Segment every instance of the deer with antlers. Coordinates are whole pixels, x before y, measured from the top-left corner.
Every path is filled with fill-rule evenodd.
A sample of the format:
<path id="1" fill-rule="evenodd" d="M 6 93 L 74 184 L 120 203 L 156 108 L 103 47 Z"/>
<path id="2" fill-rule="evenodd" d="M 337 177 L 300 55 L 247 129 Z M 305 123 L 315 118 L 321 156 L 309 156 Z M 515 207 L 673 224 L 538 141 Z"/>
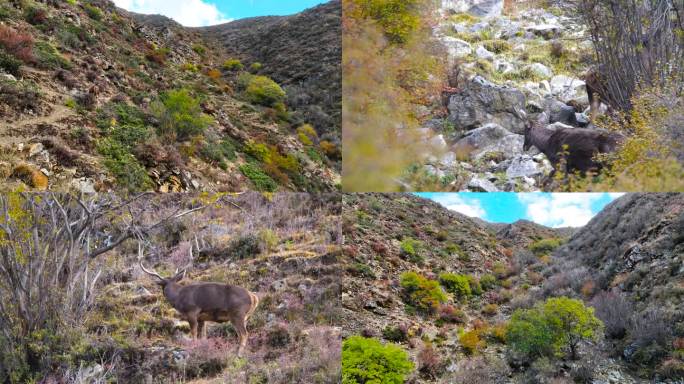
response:
<path id="1" fill-rule="evenodd" d="M 206 338 L 205 322 L 210 321 L 220 323 L 230 321 L 238 334 L 239 340 L 238 356 L 241 356 L 246 345 L 248 337 L 248 332 L 246 328 L 246 322 L 254 312 L 259 302 L 258 296 L 244 288 L 227 284 L 211 282 L 203 282 L 180 285 L 179 282 L 186 276 L 186 270 L 178 272 L 171 278 L 164 278 L 155 271 L 147 270 L 140 260 L 140 267 L 146 273 L 158 279 L 157 283 L 162 287 L 164 296 L 171 305 L 181 314 L 182 318 L 190 323 L 192 339 L 198 339 L 198 329 L 201 338 Z"/>

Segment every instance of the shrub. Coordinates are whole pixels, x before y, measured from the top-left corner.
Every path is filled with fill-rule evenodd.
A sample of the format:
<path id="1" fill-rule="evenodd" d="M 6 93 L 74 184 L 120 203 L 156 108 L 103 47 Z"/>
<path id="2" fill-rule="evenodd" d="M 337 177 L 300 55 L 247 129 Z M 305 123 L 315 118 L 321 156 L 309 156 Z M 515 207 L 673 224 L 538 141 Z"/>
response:
<path id="1" fill-rule="evenodd" d="M 288 330 L 286 326 L 282 324 L 278 324 L 271 328 L 268 332 L 267 337 L 269 346 L 276 348 L 286 347 L 290 342 L 291 338 Z"/>
<path id="2" fill-rule="evenodd" d="M 226 252 L 230 257 L 234 257 L 240 260 L 252 258 L 262 253 L 263 249 L 260 241 L 258 235 L 254 234 L 247 234 L 238 237 L 238 238 L 231 240 Z"/>
<path id="3" fill-rule="evenodd" d="M 497 281 L 496 277 L 490 274 L 484 274 L 479 280 L 479 282 L 481 286 L 484 291 L 488 291 L 496 286 Z"/>
<path id="4" fill-rule="evenodd" d="M 250 163 L 239 166 L 240 171 L 248 178 L 249 178 L 255 187 L 258 191 L 267 192 L 273 192 L 277 189 L 278 185 L 273 179 L 263 172 L 263 171 L 258 165 Z"/>
<path id="5" fill-rule="evenodd" d="M 466 354 L 471 355 L 476 354 L 481 347 L 482 347 L 484 343 L 480 338 L 479 331 L 474 329 L 464 333 L 459 337 L 459 341 L 461 344 Z"/>
<path id="6" fill-rule="evenodd" d="M 385 34 L 390 41 L 401 44 L 406 42 L 414 31 L 418 29 L 421 23 L 420 15 L 419 11 L 422 4 L 422 0 L 356 0 L 361 12 L 362 16 L 374 19 L 382 28 Z"/>
<path id="7" fill-rule="evenodd" d="M 241 70 L 245 67 L 244 66 L 239 59 L 229 59 L 225 61 L 224 60 L 223 67 L 225 70 L 234 71 Z"/>
<path id="8" fill-rule="evenodd" d="M 445 369 L 445 365 L 437 351 L 433 347 L 431 344 L 426 344 L 421 350 L 418 355 L 419 371 L 422 377 L 433 380 L 440 376 Z"/>
<path id="9" fill-rule="evenodd" d="M 152 47 L 147 51 L 145 56 L 147 60 L 148 60 L 159 65 L 164 65 L 168 56 L 170 53 L 170 49 L 163 47 L 162 48 Z"/>
<path id="10" fill-rule="evenodd" d="M 199 71 L 199 67 L 196 64 L 192 63 L 186 63 L 181 66 L 181 70 L 195 73 Z"/>
<path id="11" fill-rule="evenodd" d="M 304 124 L 297 129 L 299 140 L 304 144 L 309 146 L 314 144 L 314 142 L 318 140 L 318 135 L 314 128 L 309 124 Z"/>
<path id="12" fill-rule="evenodd" d="M 594 315 L 593 308 L 588 308 L 579 300 L 562 297 L 558 298 L 552 298 L 532 309 L 519 309 L 514 312 L 508 327 L 506 336 L 509 343 L 514 350 L 529 358 L 562 354 L 564 347 L 569 347 L 573 359 L 576 355 L 576 350 L 580 342 L 584 340 L 597 339 L 603 325 Z"/>
<path id="13" fill-rule="evenodd" d="M 410 237 L 407 237 L 402 240 L 400 244 L 400 248 L 401 254 L 409 260 L 413 262 L 420 262 L 422 259 L 421 254 L 420 256 L 422 246 L 422 242 L 421 242 Z"/>
<path id="14" fill-rule="evenodd" d="M 367 265 L 362 263 L 355 263 L 349 268 L 349 272 L 356 276 L 370 278 L 375 278 L 375 274 L 370 266 Z"/>
<path id="15" fill-rule="evenodd" d="M 40 103 L 41 95 L 36 84 L 32 82 L 22 81 L 0 81 L 0 101 L 5 104 L 10 106 L 19 111 L 32 110 L 38 110 Z"/>
<path id="16" fill-rule="evenodd" d="M 385 339 L 392 342 L 397 343 L 406 342 L 408 339 L 408 331 L 407 327 L 403 326 L 388 326 L 383 329 L 382 334 Z"/>
<path id="17" fill-rule="evenodd" d="M 16 76 L 20 75 L 20 68 L 22 64 L 22 61 L 7 53 L 2 49 L 0 49 L 0 69 L 6 72 Z"/>
<path id="18" fill-rule="evenodd" d="M 541 256 L 550 254 L 552 252 L 562 244 L 561 239 L 555 238 L 550 238 L 546 239 L 543 239 L 530 244 L 529 249 L 531 251 L 537 256 Z"/>
<path id="19" fill-rule="evenodd" d="M 261 63 L 257 62 L 253 63 L 252 63 L 249 68 L 250 72 L 255 73 L 261 70 L 263 66 L 262 65 Z"/>
<path id="20" fill-rule="evenodd" d="M 406 303 L 424 314 L 434 314 L 447 299 L 446 295 L 436 280 L 432 280 L 414 272 L 404 272 L 400 278 L 400 284 L 403 289 L 403 298 Z"/>
<path id="21" fill-rule="evenodd" d="M 491 316 L 495 315 L 498 311 L 498 305 L 495 303 L 492 303 L 485 305 L 482 310 L 482 313 L 486 315 Z"/>
<path id="22" fill-rule="evenodd" d="M 206 47 L 200 44 L 194 44 L 192 47 L 193 51 L 198 54 L 202 56 L 206 53 Z"/>
<path id="23" fill-rule="evenodd" d="M 605 334 L 610 338 L 621 338 L 625 336 L 631 318 L 633 314 L 633 309 L 631 304 L 628 300 L 622 293 L 608 292 L 603 291 L 596 295 L 590 304 L 595 308 L 597 318 L 602 320 L 605 326 Z"/>
<path id="24" fill-rule="evenodd" d="M 483 292 L 483 290 L 479 280 L 476 276 L 468 275 L 465 277 L 469 280 L 468 281 L 471 291 L 473 295 L 480 296 Z"/>
<path id="25" fill-rule="evenodd" d="M 403 384 L 406 375 L 412 372 L 414 367 L 406 352 L 394 344 L 383 345 L 377 340 L 356 335 L 344 340 L 342 348 L 342 384 L 351 384 L 379 383 L 388 384 Z"/>
<path id="26" fill-rule="evenodd" d="M 453 294 L 456 299 L 460 300 L 469 298 L 472 294 L 470 286 L 468 277 L 466 275 L 447 273 L 441 273 L 439 277 L 440 284 L 449 292 Z"/>
<path id="27" fill-rule="evenodd" d="M 221 78 L 222 75 L 220 71 L 216 69 L 211 69 L 207 71 L 207 76 L 211 79 L 215 81 Z"/>
<path id="28" fill-rule="evenodd" d="M 273 106 L 284 102 L 286 94 L 278 84 L 269 78 L 264 76 L 252 76 L 252 77 L 247 86 L 245 92 L 247 97 L 250 102 L 266 106 Z"/>
<path id="29" fill-rule="evenodd" d="M 199 100 L 193 97 L 188 89 L 180 89 L 170 91 L 162 94 L 160 101 L 153 104 L 152 108 L 153 112 L 159 121 L 159 133 L 162 135 L 175 135 L 178 140 L 184 140 L 195 135 L 202 134 L 213 121 L 211 117 L 203 113 Z"/>
<path id="30" fill-rule="evenodd" d="M 505 40 L 499 39 L 489 40 L 482 42 L 483 46 L 489 51 L 499 54 L 505 52 L 510 51 L 511 48 L 509 43 Z"/>
<path id="31" fill-rule="evenodd" d="M 464 323 L 466 319 L 466 314 L 461 310 L 450 305 L 441 305 L 439 311 L 439 316 L 438 321 L 444 323 L 452 324 L 459 323 Z"/>
<path id="32" fill-rule="evenodd" d="M 31 35 L 18 32 L 12 28 L 4 25 L 0 25 L 0 48 L 4 49 L 5 52 L 19 60 L 25 63 L 31 63 L 35 60 L 33 52 L 34 41 Z"/>
<path id="33" fill-rule="evenodd" d="M 101 21 L 103 17 L 103 13 L 102 10 L 95 6 L 89 4 L 85 4 L 84 7 L 85 10 L 87 15 L 92 19 L 97 21 Z"/>
<path id="34" fill-rule="evenodd" d="M 40 25 L 45 23 L 48 19 L 48 13 L 46 9 L 39 7 L 34 6 L 30 6 L 25 13 L 25 17 L 26 21 L 33 25 Z"/>
<path id="35" fill-rule="evenodd" d="M 138 191 L 147 190 L 152 184 L 152 183 L 145 169 L 123 144 L 111 139 L 103 139 L 98 145 L 98 151 L 104 158 L 104 165 L 116 178 L 118 184 L 122 187 L 130 191 Z"/>
<path id="36" fill-rule="evenodd" d="M 60 54 L 54 46 L 47 42 L 40 41 L 35 43 L 35 52 L 37 59 L 39 65 L 44 68 L 52 69 L 59 68 L 70 69 L 72 65 L 69 61 Z"/>

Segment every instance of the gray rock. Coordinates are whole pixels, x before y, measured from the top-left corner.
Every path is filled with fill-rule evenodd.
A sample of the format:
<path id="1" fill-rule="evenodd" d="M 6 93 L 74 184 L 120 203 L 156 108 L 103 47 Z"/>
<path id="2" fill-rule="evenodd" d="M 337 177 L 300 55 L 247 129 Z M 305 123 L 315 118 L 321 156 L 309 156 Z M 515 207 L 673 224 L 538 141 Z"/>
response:
<path id="1" fill-rule="evenodd" d="M 569 106 L 562 102 L 555 99 L 549 97 L 544 99 L 544 109 L 549 117 L 549 123 L 553 123 L 560 122 L 567 125 L 574 126 L 579 126 L 575 114 L 575 108 Z"/>
<path id="2" fill-rule="evenodd" d="M 498 60 L 498 59 L 494 61 L 494 67 L 496 71 L 505 74 L 512 72 L 516 69 L 514 65 L 504 60 Z"/>
<path id="3" fill-rule="evenodd" d="M 479 46 L 476 50 L 476 54 L 478 58 L 483 59 L 490 61 L 494 60 L 495 55 L 494 53 L 489 51 L 485 48 L 483 46 Z"/>
<path id="4" fill-rule="evenodd" d="M 522 153 L 524 138 L 522 135 L 514 134 L 497 124 L 491 123 L 477 129 L 469 131 L 464 137 L 455 144 L 454 151 L 462 153 L 468 153 L 472 159 L 479 159 L 483 157 L 488 153 L 501 152 L 505 158 L 511 158 L 517 154 Z"/>
<path id="5" fill-rule="evenodd" d="M 578 127 L 585 127 L 589 125 L 590 121 L 588 117 L 588 116 L 583 113 L 576 113 L 575 115 Z"/>
<path id="6" fill-rule="evenodd" d="M 533 158 L 528 155 L 520 155 L 512 159 L 509 167 L 506 172 L 506 175 L 508 179 L 531 177 L 544 174 L 544 170 Z"/>
<path id="7" fill-rule="evenodd" d="M 449 59 L 452 60 L 459 58 L 466 57 L 472 53 L 472 49 L 471 44 L 467 42 L 450 36 L 445 36 L 440 39 L 446 48 Z"/>
<path id="8" fill-rule="evenodd" d="M 474 15 L 482 17 L 495 17 L 500 16 L 503 10 L 503 0 L 442 0 L 441 3 L 442 3 L 441 7 L 443 11 L 453 13 L 459 13 L 468 12 Z"/>
<path id="9" fill-rule="evenodd" d="M 560 36 L 562 31 L 562 26 L 558 24 L 549 24 L 545 23 L 543 24 L 530 25 L 526 27 L 526 31 L 530 33 L 535 36 L 539 36 L 545 39 L 551 39 L 556 38 Z"/>
<path id="10" fill-rule="evenodd" d="M 563 75 L 556 75 L 550 80 L 551 91 L 557 98 L 567 104 L 574 103 L 584 106 L 589 105 L 588 96 L 585 82 L 579 79 L 570 77 Z"/>
<path id="11" fill-rule="evenodd" d="M 540 77 L 546 78 L 550 78 L 553 76 L 553 72 L 551 69 L 544 65 L 540 63 L 533 63 L 528 66 L 529 70 L 534 74 Z"/>
<path id="12" fill-rule="evenodd" d="M 447 149 L 447 143 L 442 134 L 435 136 L 431 139 L 429 140 L 429 144 L 432 148 L 433 149 L 439 151 L 443 151 Z"/>
<path id="13" fill-rule="evenodd" d="M 499 190 L 493 183 L 486 179 L 475 177 L 468 183 L 467 188 L 472 191 L 477 192 L 498 192 Z"/>
<path id="14" fill-rule="evenodd" d="M 517 112 L 524 109 L 526 100 L 524 94 L 518 89 L 506 86 L 496 85 L 477 75 L 468 83 L 463 91 L 451 97 L 448 107 L 450 113 L 449 118 L 458 129 L 470 130 L 491 122 L 496 123 L 514 133 L 524 133 L 525 121 L 519 117 Z"/>
<path id="15" fill-rule="evenodd" d="M 94 180 L 83 177 L 85 178 L 74 179 L 71 183 L 73 188 L 78 191 L 82 194 L 94 194 L 96 193 Z"/>

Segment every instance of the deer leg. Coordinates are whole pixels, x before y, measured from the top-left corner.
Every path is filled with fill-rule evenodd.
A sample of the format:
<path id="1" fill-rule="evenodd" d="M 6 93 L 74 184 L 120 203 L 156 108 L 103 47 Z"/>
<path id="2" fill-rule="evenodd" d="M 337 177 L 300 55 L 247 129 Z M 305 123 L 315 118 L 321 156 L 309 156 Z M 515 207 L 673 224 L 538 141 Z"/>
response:
<path id="1" fill-rule="evenodd" d="M 201 320 L 198 321 L 199 334 L 199 338 L 204 339 L 206 339 L 206 332 L 205 321 Z"/>
<path id="2" fill-rule="evenodd" d="M 233 325 L 238 335 L 239 341 L 238 353 L 238 357 L 241 357 L 247 343 L 248 333 L 245 324 L 245 317 L 234 317 L 231 322 Z"/>
<path id="3" fill-rule="evenodd" d="M 187 319 L 190 325 L 191 329 L 191 336 L 193 340 L 196 340 L 197 338 L 198 325 L 197 314 L 195 313 L 190 313 L 187 315 Z"/>

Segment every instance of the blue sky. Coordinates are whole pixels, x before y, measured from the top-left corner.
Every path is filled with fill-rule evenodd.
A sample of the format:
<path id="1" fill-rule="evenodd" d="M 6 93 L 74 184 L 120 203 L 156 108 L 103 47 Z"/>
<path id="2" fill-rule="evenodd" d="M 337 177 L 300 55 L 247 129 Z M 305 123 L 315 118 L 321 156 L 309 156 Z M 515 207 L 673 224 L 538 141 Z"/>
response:
<path id="1" fill-rule="evenodd" d="M 450 209 L 474 217 L 478 217 L 490 222 L 511 223 L 521 219 L 529 220 L 550 227 L 583 226 L 609 203 L 623 194 L 595 193 L 505 193 L 417 193 L 416 195 L 433 200 Z"/>
<path id="2" fill-rule="evenodd" d="M 113 0 L 116 5 L 130 11 L 147 14 L 161 14 L 171 18 L 183 25 L 193 27 L 219 24 L 233 20 L 247 17 L 277 15 L 287 15 L 296 13 L 319 4 L 327 2 L 322 0 Z"/>

